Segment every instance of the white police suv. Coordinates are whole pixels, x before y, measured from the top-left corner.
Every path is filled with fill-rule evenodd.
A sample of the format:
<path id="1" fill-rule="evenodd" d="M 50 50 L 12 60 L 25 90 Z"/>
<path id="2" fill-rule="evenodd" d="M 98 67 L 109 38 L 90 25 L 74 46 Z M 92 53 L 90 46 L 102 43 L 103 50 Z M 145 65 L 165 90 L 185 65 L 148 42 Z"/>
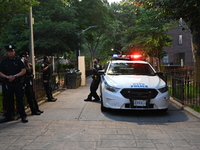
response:
<path id="1" fill-rule="evenodd" d="M 105 70 L 98 71 L 101 75 L 101 82 L 100 86 L 101 98 L 101 110 L 104 111 L 109 108 L 114 109 L 122 109 L 145 110 L 158 110 L 167 111 L 169 102 L 169 94 L 167 85 L 158 75 L 158 74 L 148 62 L 141 60 L 137 60 L 141 58 L 141 55 L 129 55 L 129 57 L 125 56 L 126 57 L 115 57 L 109 61 Z"/>

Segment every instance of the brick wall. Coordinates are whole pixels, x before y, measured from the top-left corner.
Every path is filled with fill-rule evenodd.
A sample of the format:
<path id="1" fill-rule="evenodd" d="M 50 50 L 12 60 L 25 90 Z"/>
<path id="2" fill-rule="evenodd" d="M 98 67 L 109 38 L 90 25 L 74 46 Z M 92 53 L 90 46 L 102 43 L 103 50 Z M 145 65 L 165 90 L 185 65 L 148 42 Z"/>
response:
<path id="1" fill-rule="evenodd" d="M 168 53 L 168 65 L 181 65 L 181 58 L 183 59 L 184 65 L 189 66 L 193 66 L 193 58 L 192 53 L 191 40 L 191 36 L 189 31 L 185 30 L 183 31 L 181 27 L 177 27 L 176 29 L 172 29 L 167 33 L 172 36 L 173 40 L 172 43 L 172 47 L 165 47 L 164 50 L 165 51 Z M 179 35 L 182 35 L 182 44 L 179 44 Z"/>

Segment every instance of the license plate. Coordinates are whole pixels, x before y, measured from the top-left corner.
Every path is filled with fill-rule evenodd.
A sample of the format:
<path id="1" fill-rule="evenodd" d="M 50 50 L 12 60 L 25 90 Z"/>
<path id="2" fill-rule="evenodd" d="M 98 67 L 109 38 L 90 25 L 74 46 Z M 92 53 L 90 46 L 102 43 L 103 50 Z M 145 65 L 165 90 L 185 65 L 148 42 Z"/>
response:
<path id="1" fill-rule="evenodd" d="M 134 100 L 134 106 L 146 106 L 146 101 L 144 100 Z"/>

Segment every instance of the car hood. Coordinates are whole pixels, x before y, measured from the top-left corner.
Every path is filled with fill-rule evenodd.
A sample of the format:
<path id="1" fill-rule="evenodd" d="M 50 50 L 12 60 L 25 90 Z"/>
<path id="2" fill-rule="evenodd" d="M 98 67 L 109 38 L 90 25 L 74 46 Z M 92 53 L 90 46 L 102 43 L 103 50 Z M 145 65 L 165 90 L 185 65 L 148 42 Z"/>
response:
<path id="1" fill-rule="evenodd" d="M 105 82 L 107 82 L 108 85 L 113 86 L 119 88 L 156 88 L 160 87 L 165 86 L 165 82 L 160 78 L 157 76 L 152 76 L 136 75 L 127 75 L 119 76 L 107 75 L 103 78 Z"/>

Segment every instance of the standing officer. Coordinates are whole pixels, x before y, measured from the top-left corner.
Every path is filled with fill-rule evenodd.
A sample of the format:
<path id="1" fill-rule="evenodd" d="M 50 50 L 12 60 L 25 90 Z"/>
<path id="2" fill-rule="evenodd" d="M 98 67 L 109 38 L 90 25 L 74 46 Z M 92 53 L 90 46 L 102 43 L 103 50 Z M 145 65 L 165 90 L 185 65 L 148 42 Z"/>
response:
<path id="1" fill-rule="evenodd" d="M 52 92 L 51 82 L 52 70 L 52 66 L 50 62 L 50 58 L 48 56 L 44 56 L 43 58 L 43 62 L 41 66 L 41 68 L 43 72 L 43 83 L 46 93 L 48 100 L 46 101 L 50 102 L 54 102 L 58 99 L 54 98 L 53 99 Z"/>
<path id="2" fill-rule="evenodd" d="M 9 45 L 10 46 L 6 46 L 8 57 L 1 62 L 0 67 L 0 77 L 2 77 L 5 82 L 5 87 L 4 91 L 5 99 L 5 116 L 0 122 L 7 122 L 12 120 L 12 115 L 14 108 L 14 94 L 16 98 L 16 100 L 17 108 L 21 118 L 21 120 L 23 123 L 27 123 L 28 121 L 26 117 L 27 117 L 24 106 L 23 102 L 24 90 L 23 76 L 26 72 L 25 66 L 23 62 L 22 62 L 20 58 L 15 57 L 15 46 Z"/>
<path id="3" fill-rule="evenodd" d="M 100 81 L 100 75 L 98 74 L 98 70 L 102 70 L 102 67 L 100 63 L 98 62 L 101 61 L 97 58 L 95 58 L 93 62 L 94 62 L 93 70 L 93 74 L 92 78 L 93 78 L 92 82 L 90 86 L 90 93 L 87 98 L 88 99 L 83 100 L 86 101 L 99 101 L 100 99 L 96 92 L 98 88 Z M 92 100 L 92 98 L 93 97 L 96 99 Z"/>
<path id="4" fill-rule="evenodd" d="M 25 65 L 26 69 L 25 80 L 25 94 L 27 98 L 28 103 L 30 107 L 32 114 L 33 115 L 39 115 L 44 112 L 40 110 L 39 111 L 39 107 L 37 102 L 35 98 L 35 94 L 33 88 L 33 79 L 34 77 L 33 72 L 33 68 L 31 63 L 29 63 L 29 56 L 27 52 L 23 52 L 25 53 L 21 53 L 20 56 Z"/>

